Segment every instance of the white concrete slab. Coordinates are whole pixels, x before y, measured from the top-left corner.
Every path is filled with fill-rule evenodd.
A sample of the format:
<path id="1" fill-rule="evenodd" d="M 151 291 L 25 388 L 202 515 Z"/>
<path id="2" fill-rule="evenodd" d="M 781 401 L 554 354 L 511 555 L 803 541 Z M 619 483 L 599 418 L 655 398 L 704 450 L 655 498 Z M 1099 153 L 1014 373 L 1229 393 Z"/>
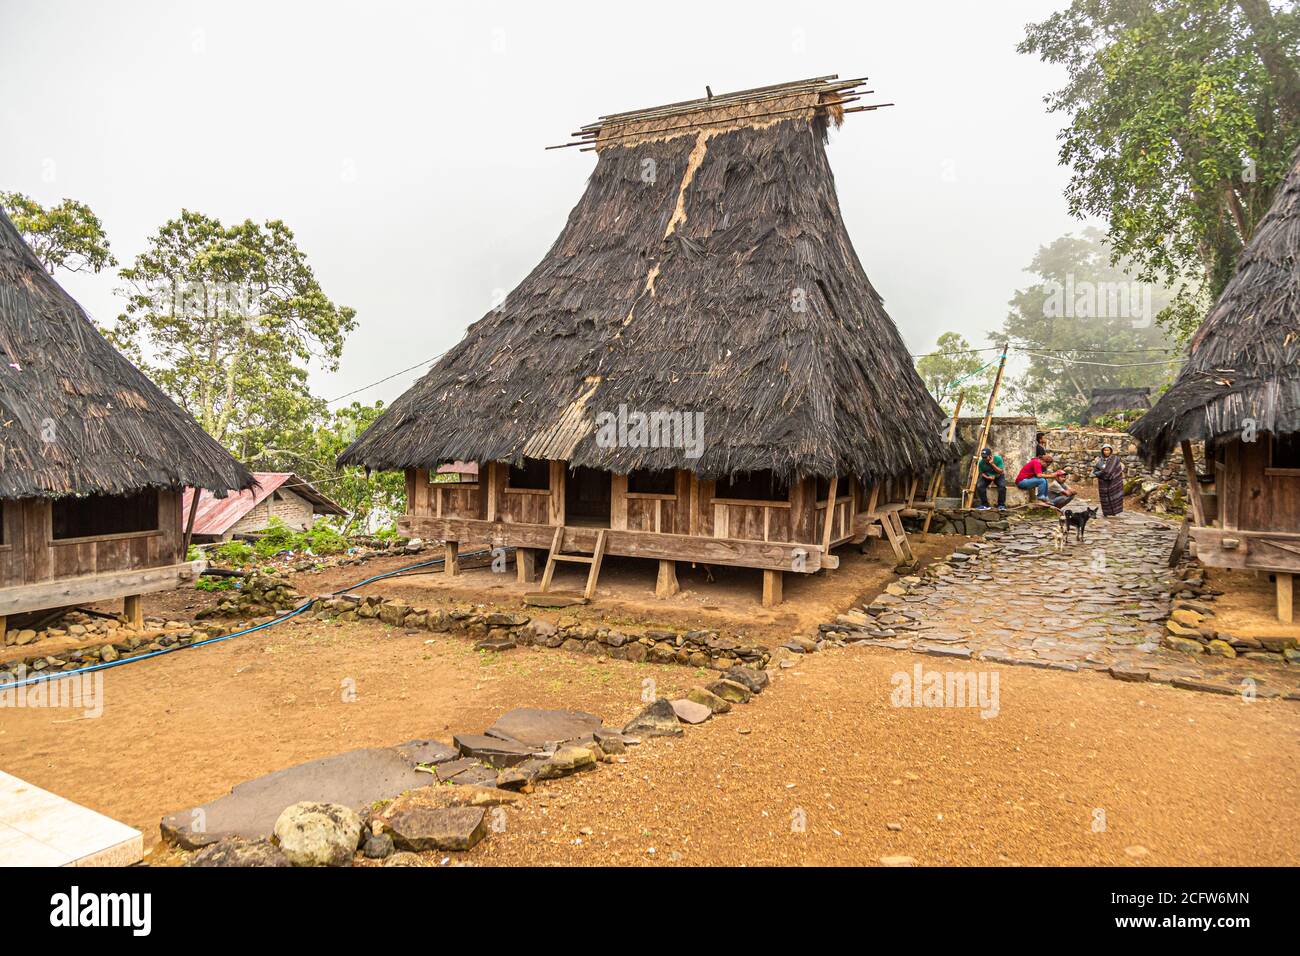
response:
<path id="1" fill-rule="evenodd" d="M 139 862 L 143 856 L 143 840 L 140 832 L 108 817 L 0 771 L 0 866 L 125 866 Z"/>

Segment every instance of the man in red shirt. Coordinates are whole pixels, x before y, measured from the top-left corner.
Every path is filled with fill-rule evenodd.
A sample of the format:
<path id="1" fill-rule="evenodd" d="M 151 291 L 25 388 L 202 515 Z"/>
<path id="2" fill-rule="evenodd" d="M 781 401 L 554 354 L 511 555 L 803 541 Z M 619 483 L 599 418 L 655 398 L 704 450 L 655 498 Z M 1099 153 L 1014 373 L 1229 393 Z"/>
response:
<path id="1" fill-rule="evenodd" d="M 1029 460 L 1016 476 L 1016 486 L 1024 490 L 1034 489 L 1039 500 L 1049 500 L 1048 491 L 1049 481 L 1043 475 L 1045 468 L 1053 462 L 1053 456 L 1049 453 L 1044 453 L 1041 458 L 1035 457 Z"/>

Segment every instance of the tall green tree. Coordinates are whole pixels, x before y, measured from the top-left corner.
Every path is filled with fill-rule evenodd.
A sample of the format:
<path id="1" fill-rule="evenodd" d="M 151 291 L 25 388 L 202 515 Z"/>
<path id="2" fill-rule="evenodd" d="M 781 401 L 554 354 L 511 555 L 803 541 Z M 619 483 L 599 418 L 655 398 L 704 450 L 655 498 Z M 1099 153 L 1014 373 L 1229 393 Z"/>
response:
<path id="1" fill-rule="evenodd" d="M 996 353 L 973 350 L 969 342 L 957 332 L 945 332 L 938 337 L 934 351 L 918 358 L 916 368 L 927 388 L 947 414 L 952 414 L 958 394 L 963 394 L 963 412 L 983 411 L 986 406 L 996 372 L 997 358 Z"/>
<path id="2" fill-rule="evenodd" d="M 57 205 L 47 208 L 20 192 L 0 192 L 0 204 L 47 271 L 52 274 L 57 267 L 74 272 L 97 272 L 116 264 L 100 220 L 86 204 L 67 198 Z"/>
<path id="3" fill-rule="evenodd" d="M 1039 280 L 1013 294 L 1001 334 L 1028 363 L 1014 381 L 1020 408 L 1046 419 L 1077 422 L 1086 408 L 1092 388 L 1158 386 L 1167 382 L 1176 368 L 1172 338 L 1153 318 L 1168 307 L 1172 294 L 1160 285 L 1138 282 L 1125 270 L 1126 262 L 1113 263 L 1113 251 L 1100 230 L 1091 227 L 1078 236 L 1066 235 L 1039 249 L 1027 270 Z"/>
<path id="4" fill-rule="evenodd" d="M 1178 291 L 1159 318 L 1181 336 L 1189 335 L 1231 275 L 1241 249 L 1266 211 L 1300 137 L 1300 1 L 1271 4 L 1265 0 L 1074 0 L 1067 8 L 1028 28 L 1019 50 L 1066 68 L 1068 83 L 1046 99 L 1050 110 L 1068 115 L 1070 124 L 1061 132 L 1060 160 L 1073 169 L 1067 196 L 1072 214 L 1105 219 L 1114 254 L 1129 261 L 1142 280 L 1174 283 Z"/>
<path id="5" fill-rule="evenodd" d="M 268 448 L 282 448 L 302 440 L 323 407 L 308 388 L 308 366 L 336 370 L 347 334 L 355 327 L 355 310 L 337 305 L 325 295 L 291 230 L 279 219 L 260 224 L 250 220 L 230 226 L 200 213 L 184 210 L 179 217 L 164 224 L 130 266 L 121 270 L 127 305 L 111 334 L 115 342 L 139 358 L 152 378 L 190 412 L 209 433 L 241 459 L 256 464 Z"/>

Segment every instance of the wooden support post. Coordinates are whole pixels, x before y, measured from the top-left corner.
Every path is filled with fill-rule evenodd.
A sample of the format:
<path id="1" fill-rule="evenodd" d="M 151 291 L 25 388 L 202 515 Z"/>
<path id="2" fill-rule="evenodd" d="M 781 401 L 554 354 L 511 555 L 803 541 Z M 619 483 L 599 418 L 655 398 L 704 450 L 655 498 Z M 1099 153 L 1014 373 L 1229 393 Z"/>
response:
<path id="1" fill-rule="evenodd" d="M 1203 504 L 1201 497 L 1191 442 L 1183 439 L 1180 444 L 1188 489 L 1188 494 L 1192 509 L 1192 517 L 1196 527 L 1204 527 L 1206 523 Z"/>
<path id="2" fill-rule="evenodd" d="M 1293 582 L 1294 576 L 1291 572 L 1275 572 L 1277 603 L 1277 610 L 1279 622 L 1285 624 L 1290 624 L 1294 622 L 1293 605 Z"/>
<path id="3" fill-rule="evenodd" d="M 767 607 L 774 607 L 783 602 L 783 571 L 777 570 L 763 569 L 762 606 Z"/>
<path id="4" fill-rule="evenodd" d="M 4 646 L 4 639 L 6 635 L 7 621 L 7 617 L 3 615 L 0 615 L 0 646 Z"/>
<path id="5" fill-rule="evenodd" d="M 658 565 L 658 573 L 655 593 L 657 598 L 664 599 L 669 598 L 677 594 L 680 589 L 676 574 L 676 562 L 669 560 L 659 560 Z"/>
<path id="6" fill-rule="evenodd" d="M 535 549 L 518 547 L 515 552 L 517 573 L 517 582 L 521 584 L 531 584 L 537 581 L 537 574 L 536 563 L 537 553 Z"/>
<path id="7" fill-rule="evenodd" d="M 186 561 L 188 557 L 197 510 L 202 489 L 196 486 L 193 490 L 193 496 L 184 532 L 183 544 L 179 558 L 180 563 Z"/>
<path id="8" fill-rule="evenodd" d="M 457 576 L 460 572 L 458 558 L 458 541 L 446 541 L 444 544 L 444 573 L 448 576 Z"/>
<path id="9" fill-rule="evenodd" d="M 821 545 L 823 553 L 829 553 L 831 544 L 839 478 L 837 476 L 831 478 L 828 491 L 827 506 L 821 538 Z"/>
<path id="10" fill-rule="evenodd" d="M 128 627 L 138 630 L 142 630 L 144 625 L 142 596 L 137 594 L 124 597 L 124 609 L 123 613 Z"/>

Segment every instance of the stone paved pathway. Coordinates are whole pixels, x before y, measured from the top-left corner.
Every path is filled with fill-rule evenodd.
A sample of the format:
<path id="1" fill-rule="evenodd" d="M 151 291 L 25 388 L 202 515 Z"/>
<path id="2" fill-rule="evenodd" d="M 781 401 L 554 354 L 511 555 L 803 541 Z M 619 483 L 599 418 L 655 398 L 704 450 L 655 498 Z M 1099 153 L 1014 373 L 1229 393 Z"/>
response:
<path id="1" fill-rule="evenodd" d="M 1300 697 L 1300 668 L 1254 660 L 1191 655 L 1162 646 L 1172 597 L 1184 584 L 1166 564 L 1177 529 L 1141 514 L 1127 513 L 1111 520 L 1090 522 L 1083 543 L 1071 539 L 1058 547 L 1054 521 L 1018 521 L 1005 532 L 990 532 L 984 541 L 966 544 L 946 562 L 927 568 L 925 577 L 905 577 L 860 611 L 852 611 L 821 627 L 827 637 L 935 655 L 1068 670 L 1102 669 L 1121 679 L 1158 681 L 1216 693 L 1237 694 L 1246 689 L 1260 696 Z"/>

